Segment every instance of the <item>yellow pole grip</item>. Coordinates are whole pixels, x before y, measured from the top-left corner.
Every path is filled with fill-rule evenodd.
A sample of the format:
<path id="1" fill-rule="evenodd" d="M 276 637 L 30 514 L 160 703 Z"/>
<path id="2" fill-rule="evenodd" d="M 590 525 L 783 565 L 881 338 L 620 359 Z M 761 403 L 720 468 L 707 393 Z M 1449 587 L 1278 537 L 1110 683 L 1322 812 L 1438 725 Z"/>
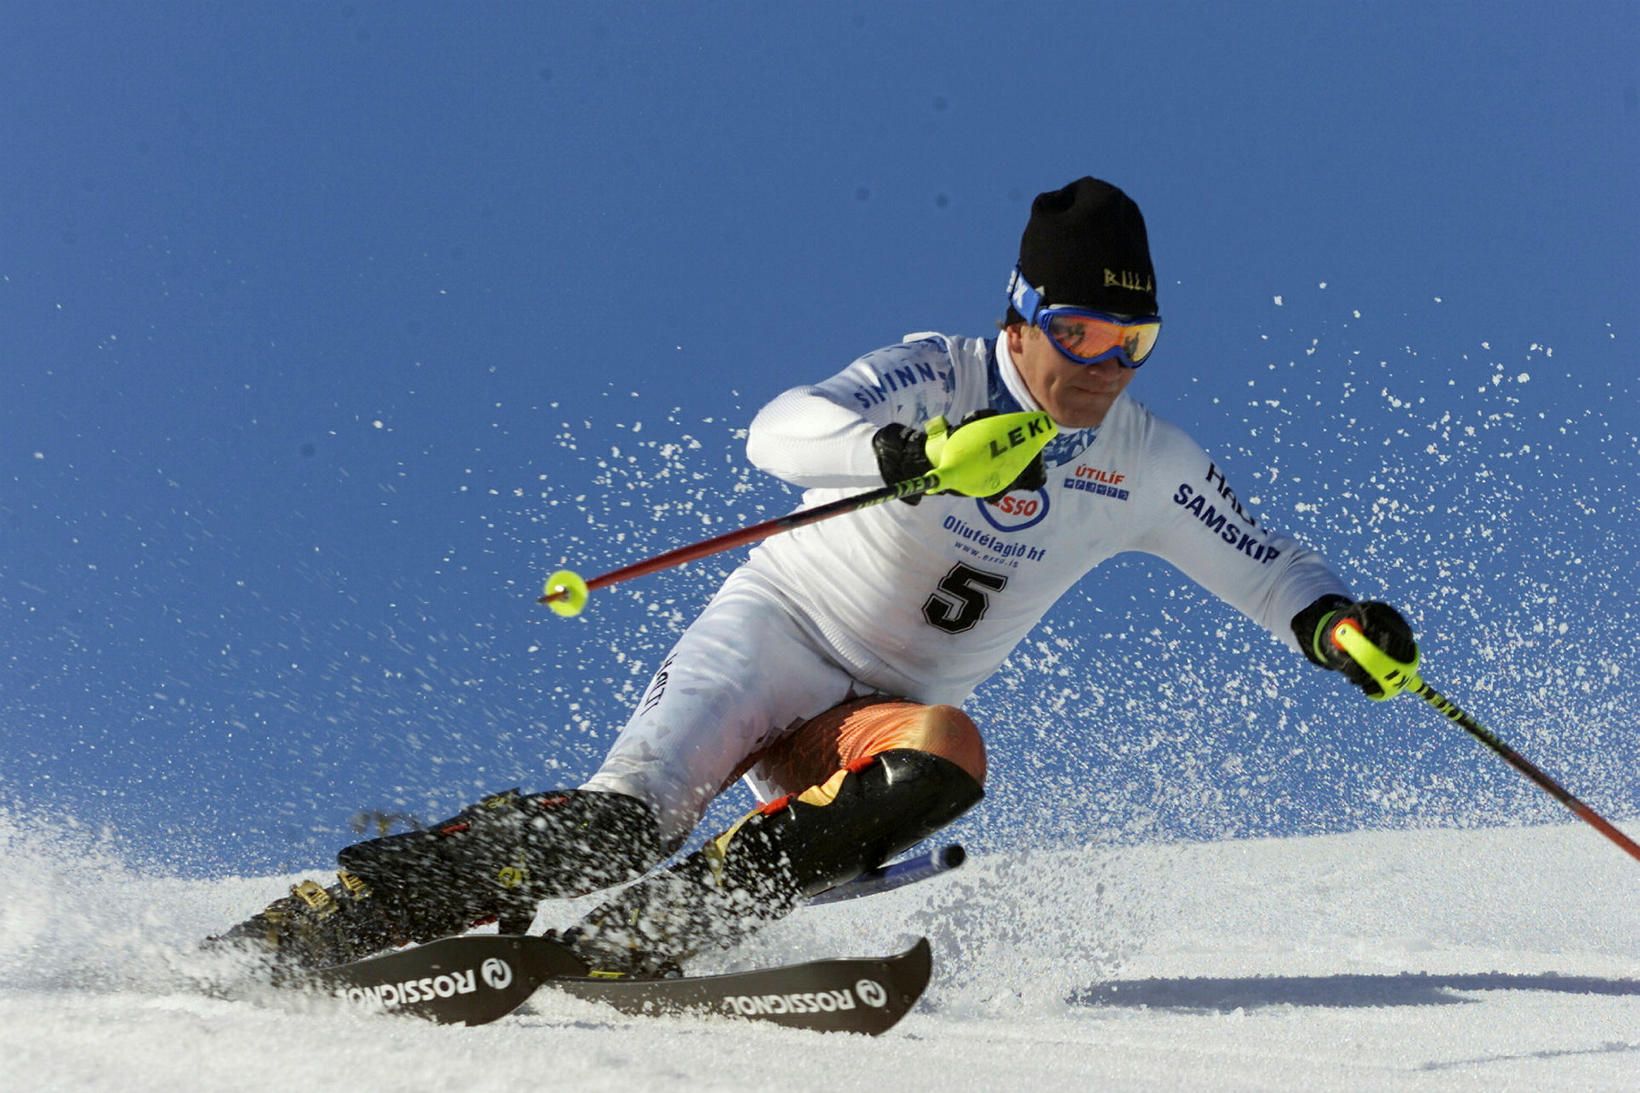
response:
<path id="1" fill-rule="evenodd" d="M 1364 633 L 1355 619 L 1345 618 L 1331 625 L 1330 634 L 1333 641 L 1379 684 L 1382 694 L 1368 696 L 1377 701 L 1386 700 L 1405 690 L 1419 691 L 1424 685 L 1416 670 L 1418 658 L 1416 652 L 1411 663 L 1397 661 L 1375 645 Z"/>

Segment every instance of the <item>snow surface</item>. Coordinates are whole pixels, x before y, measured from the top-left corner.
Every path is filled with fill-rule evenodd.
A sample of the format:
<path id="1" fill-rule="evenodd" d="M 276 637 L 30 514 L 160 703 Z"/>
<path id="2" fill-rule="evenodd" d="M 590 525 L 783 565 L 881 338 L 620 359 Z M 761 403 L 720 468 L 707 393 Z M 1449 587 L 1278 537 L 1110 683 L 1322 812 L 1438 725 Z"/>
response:
<path id="1" fill-rule="evenodd" d="M 874 1089 L 957 1091 L 1009 1088 L 1182 1089 L 1640 1089 L 1640 870 L 1585 826 L 1391 832 L 1117 848 L 1093 847 L 973 860 L 959 873 L 889 894 L 802 912 L 754 941 L 737 962 L 887 951 L 918 932 L 935 943 L 936 977 L 924 1002 L 892 1032 L 873 1040 L 695 1019 L 637 1020 L 542 992 L 529 1010 L 484 1028 L 443 1028 L 292 999 L 262 1005 L 205 998 L 180 986 L 176 972 L 199 967 L 190 941 L 241 917 L 281 890 L 288 878 L 175 879 L 131 871 L 94 836 L 68 837 L 0 812 L 0 866 L 9 884 L 0 915 L 0 1088 L 93 1090 L 266 1089 L 462 1090 L 516 1086 L 609 1090 Z M 570 916 L 574 907 L 547 907 L 541 924 Z"/>

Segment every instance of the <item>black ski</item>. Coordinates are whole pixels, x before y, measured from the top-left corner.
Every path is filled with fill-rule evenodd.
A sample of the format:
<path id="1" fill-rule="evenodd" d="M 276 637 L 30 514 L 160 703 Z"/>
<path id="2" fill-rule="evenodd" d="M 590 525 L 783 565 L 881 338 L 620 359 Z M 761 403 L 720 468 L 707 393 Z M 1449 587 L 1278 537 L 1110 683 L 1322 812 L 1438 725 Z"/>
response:
<path id="1" fill-rule="evenodd" d="M 283 980 L 280 985 L 332 995 L 372 1011 L 408 1014 L 443 1024 L 480 1025 L 499 1019 L 520 1006 L 546 981 L 558 976 L 587 974 L 587 965 L 569 951 L 548 939 L 526 936 L 475 934 L 448 938 Z"/>
<path id="2" fill-rule="evenodd" d="M 841 958 L 717 975 L 659 979 L 554 978 L 545 983 L 549 989 L 609 1005 L 626 1014 L 645 1016 L 696 1014 L 753 1020 L 818 1031 L 843 1031 L 874 1035 L 887 1031 L 908 1012 L 925 990 L 931 974 L 931 953 L 927 939 L 919 939 L 911 948 L 897 955 L 877 958 Z"/>
<path id="3" fill-rule="evenodd" d="M 341 998 L 372 1011 L 409 1014 L 443 1024 L 482 1025 L 512 1013 L 543 985 L 635 1015 L 706 1014 L 761 1021 L 820 1031 L 848 1031 L 876 1035 L 895 1025 L 920 997 L 931 976 L 931 953 L 925 938 L 901 954 L 886 957 L 833 959 L 718 975 L 667 979 L 590 978 L 581 960 L 551 939 L 530 936 L 468 935 L 448 938 L 285 980 L 283 986 L 307 989 Z"/>

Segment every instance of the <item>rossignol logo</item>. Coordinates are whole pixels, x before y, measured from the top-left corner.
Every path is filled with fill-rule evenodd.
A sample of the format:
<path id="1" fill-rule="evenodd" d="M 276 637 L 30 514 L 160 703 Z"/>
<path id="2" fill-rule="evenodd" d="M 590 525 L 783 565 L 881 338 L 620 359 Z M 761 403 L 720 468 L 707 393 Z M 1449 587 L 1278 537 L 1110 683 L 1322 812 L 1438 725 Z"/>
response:
<path id="1" fill-rule="evenodd" d="M 833 1012 L 853 1010 L 860 1004 L 873 1008 L 880 1008 L 886 1004 L 888 996 L 886 989 L 874 980 L 862 979 L 856 983 L 853 990 L 844 989 L 827 991 L 753 995 L 728 995 L 723 1000 L 724 1008 L 742 1016 L 747 1016 Z"/>
<path id="2" fill-rule="evenodd" d="M 513 973 L 509 964 L 501 959 L 492 957 L 485 960 L 480 968 L 480 974 L 486 985 L 496 990 L 505 990 L 513 982 Z"/>
<path id="3" fill-rule="evenodd" d="M 356 1004 L 380 1010 L 389 1010 L 432 1000 L 472 994 L 478 990 L 480 979 L 490 989 L 505 990 L 513 982 L 514 974 L 509 964 L 498 958 L 488 958 L 477 972 L 471 969 L 434 976 L 364 987 L 341 988 L 334 992 L 335 996 Z"/>

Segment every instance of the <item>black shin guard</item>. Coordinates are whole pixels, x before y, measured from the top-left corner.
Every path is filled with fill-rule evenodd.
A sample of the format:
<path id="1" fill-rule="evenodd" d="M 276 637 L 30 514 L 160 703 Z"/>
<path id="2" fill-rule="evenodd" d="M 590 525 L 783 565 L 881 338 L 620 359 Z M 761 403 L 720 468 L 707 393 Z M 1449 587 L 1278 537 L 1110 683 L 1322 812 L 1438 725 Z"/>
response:
<path id="1" fill-rule="evenodd" d="M 419 941 L 452 933 L 484 919 L 500 918 L 504 932 L 522 932 L 533 918 L 535 905 L 543 899 L 581 895 L 637 877 L 664 856 L 653 811 L 637 799 L 620 794 L 571 790 L 528 795 L 511 790 L 493 795 L 426 830 L 382 837 L 345 848 L 337 857 L 343 869 L 364 881 L 377 895 L 396 905 L 409 937 Z"/>
<path id="2" fill-rule="evenodd" d="M 916 750 L 889 750 L 802 794 L 769 803 L 670 869 L 630 887 L 586 917 L 564 937 L 596 966 L 639 974 L 682 961 L 696 953 L 731 946 L 761 926 L 787 914 L 804 897 L 843 882 L 877 866 L 953 821 L 984 796 L 979 782 L 953 762 Z"/>

